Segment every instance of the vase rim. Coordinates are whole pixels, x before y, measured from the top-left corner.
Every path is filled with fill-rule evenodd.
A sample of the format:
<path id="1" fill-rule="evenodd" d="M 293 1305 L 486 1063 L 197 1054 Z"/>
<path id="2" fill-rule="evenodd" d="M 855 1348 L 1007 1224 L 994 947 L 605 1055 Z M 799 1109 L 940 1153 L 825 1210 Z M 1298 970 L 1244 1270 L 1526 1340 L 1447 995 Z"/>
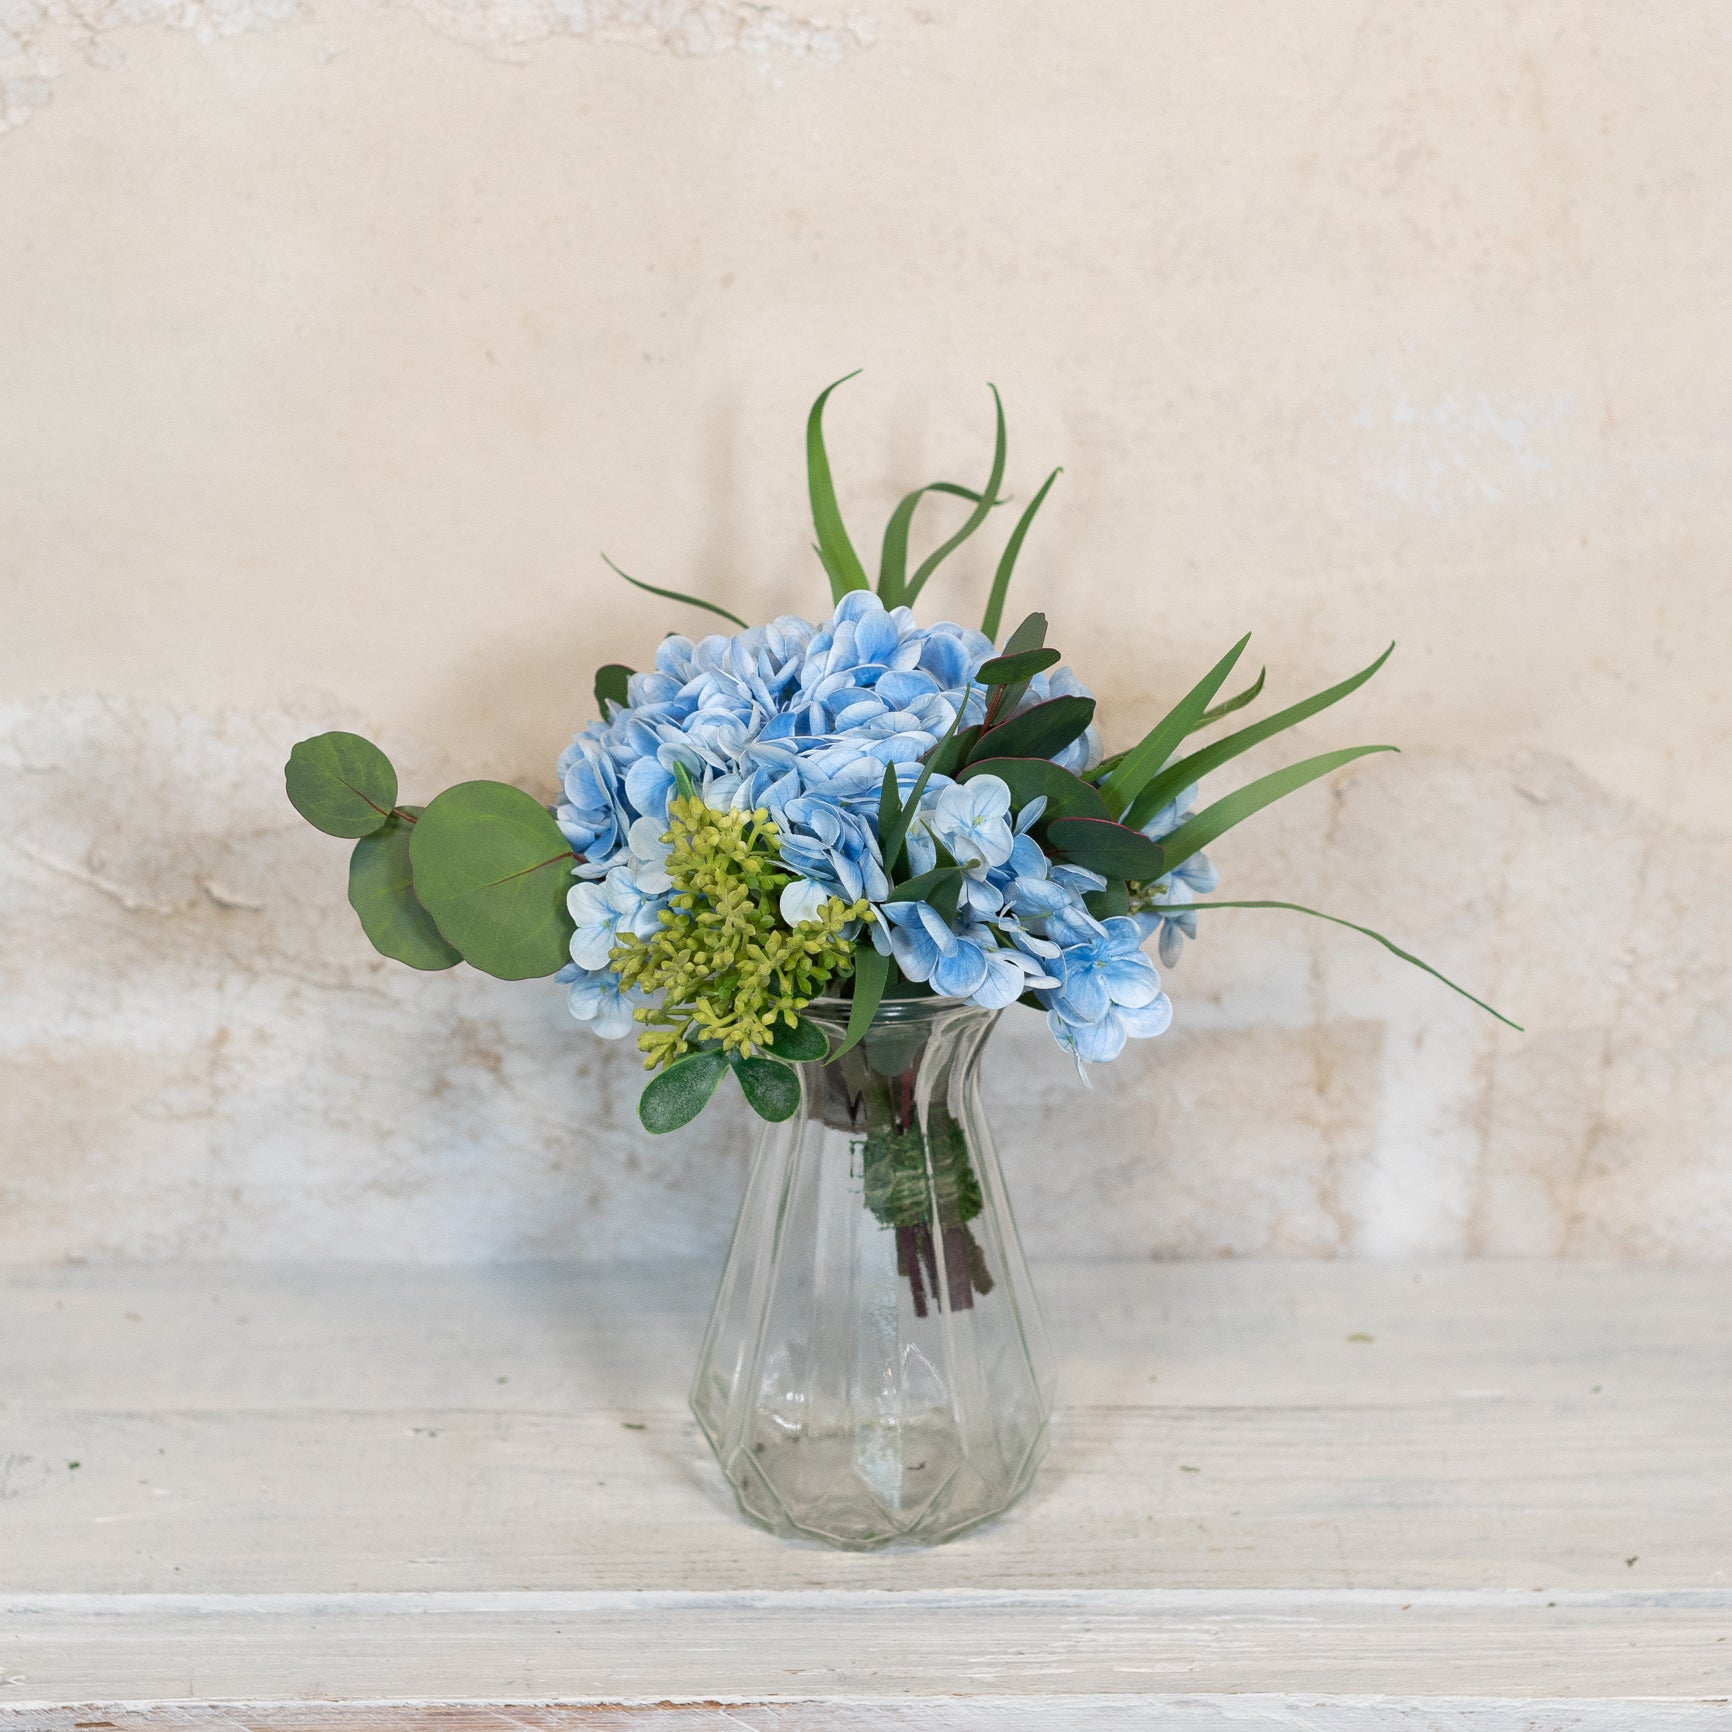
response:
<path id="1" fill-rule="evenodd" d="M 971 1009 L 985 1015 L 1000 1014 L 963 997 L 935 996 L 882 999 L 874 1014 L 873 1021 L 911 1019 L 916 1017 Z M 840 997 L 822 996 L 809 1001 L 806 1011 L 845 1022 L 852 1012 L 853 1000 Z"/>

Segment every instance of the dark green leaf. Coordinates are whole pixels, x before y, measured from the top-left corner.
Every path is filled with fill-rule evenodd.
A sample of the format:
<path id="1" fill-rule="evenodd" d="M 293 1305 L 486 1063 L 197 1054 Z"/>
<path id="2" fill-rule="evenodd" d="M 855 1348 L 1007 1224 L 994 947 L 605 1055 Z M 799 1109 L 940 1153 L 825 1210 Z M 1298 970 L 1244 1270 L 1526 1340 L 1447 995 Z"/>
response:
<path id="1" fill-rule="evenodd" d="M 475 968 L 504 979 L 533 978 L 553 973 L 566 962 L 573 923 L 565 905 L 574 857 L 550 814 L 525 792 L 497 781 L 470 781 L 446 790 L 430 803 L 414 828 L 410 846 L 415 891 L 445 936 Z"/>
<path id="2" fill-rule="evenodd" d="M 981 733 L 979 725 L 973 725 L 958 732 L 947 734 L 927 756 L 925 761 L 933 774 L 955 776 Z"/>
<path id="3" fill-rule="evenodd" d="M 1445 976 L 1433 967 L 1374 930 L 1356 923 L 1300 905 L 1274 900 L 1192 902 L 1184 906 L 1187 913 L 1226 908 L 1273 909 L 1297 912 L 1348 928 L 1374 940 L 1396 956 L 1436 978 L 1443 984 L 1518 1032 L 1525 1032 L 1522 1025 L 1516 1023 Z"/>
<path id="4" fill-rule="evenodd" d="M 894 828 L 901 811 L 895 767 L 893 763 L 886 763 L 881 786 L 878 819 L 878 833 L 881 838 L 888 836 Z"/>
<path id="5" fill-rule="evenodd" d="M 878 593 L 886 609 L 905 604 L 907 547 L 914 512 L 921 499 L 928 493 L 940 493 L 978 503 L 986 496 L 954 483 L 938 482 L 921 487 L 904 496 L 887 522 L 881 553 Z M 994 507 L 1003 504 L 1004 500 L 996 498 L 990 502 Z"/>
<path id="6" fill-rule="evenodd" d="M 958 735 L 965 706 L 958 708 L 948 732 L 928 755 L 912 788 L 908 799 L 895 819 L 888 835 L 881 834 L 880 843 L 884 870 L 887 876 L 893 876 L 899 859 L 907 832 L 917 812 L 921 798 L 933 772 L 934 762 L 942 756 Z"/>
<path id="7" fill-rule="evenodd" d="M 1192 733 L 1202 729 L 1251 704 L 1262 692 L 1266 679 L 1266 668 L 1262 668 L 1251 686 L 1229 699 L 1205 711 L 1192 726 Z"/>
<path id="8" fill-rule="evenodd" d="M 352 733 L 332 731 L 296 743 L 285 766 L 286 795 L 303 818 L 325 834 L 346 838 L 364 837 L 384 825 L 397 799 L 397 776 L 387 756 L 370 742 Z"/>
<path id="9" fill-rule="evenodd" d="M 649 584 L 629 576 L 603 552 L 601 558 L 624 580 L 643 591 L 701 609 L 733 622 L 743 629 L 747 629 L 747 622 L 735 614 L 715 603 L 669 589 Z"/>
<path id="10" fill-rule="evenodd" d="M 662 1069 L 646 1085 L 640 1097 L 637 1113 L 644 1128 L 654 1134 L 664 1134 L 684 1126 L 700 1113 L 729 1067 L 726 1057 L 719 1049 L 691 1054 Z"/>
<path id="11" fill-rule="evenodd" d="M 412 806 L 399 809 L 408 816 L 392 815 L 381 828 L 358 840 L 351 856 L 347 895 L 369 940 L 381 954 L 420 970 L 435 971 L 452 967 L 463 958 L 444 938 L 412 887 L 410 836 L 422 808 Z"/>
<path id="12" fill-rule="evenodd" d="M 820 392 L 809 413 L 806 438 L 809 492 L 819 554 L 831 582 L 833 603 L 850 591 L 869 587 L 865 571 L 849 539 L 837 501 L 822 430 L 822 412 L 831 391 L 858 374 L 858 368 Z"/>
<path id="13" fill-rule="evenodd" d="M 928 903 L 947 921 L 954 921 L 959 900 L 963 873 L 959 866 L 943 866 L 909 879 L 895 887 L 887 898 L 887 902 L 907 902 L 922 901 Z"/>
<path id="14" fill-rule="evenodd" d="M 969 763 L 957 778 L 965 782 L 979 775 L 994 775 L 1010 789 L 1014 810 L 1019 813 L 1035 797 L 1044 795 L 1048 802 L 1039 824 L 1048 824 L 1056 818 L 1070 816 L 1104 819 L 1109 815 L 1098 791 L 1082 779 L 1044 758 L 986 758 Z"/>
<path id="15" fill-rule="evenodd" d="M 1062 470 L 1056 468 L 1045 481 L 1019 519 L 1001 557 L 990 591 L 981 629 L 988 638 L 996 638 L 1010 581 L 1022 545 L 1034 518 L 1053 484 Z M 1012 648 L 1024 647 L 1013 643 Z"/>
<path id="16" fill-rule="evenodd" d="M 832 1064 L 858 1044 L 871 1024 L 884 993 L 892 966 L 890 957 L 879 953 L 863 933 L 854 954 L 853 997 L 844 1042 L 831 1056 Z"/>
<path id="17" fill-rule="evenodd" d="M 808 1062 L 824 1059 L 828 1051 L 828 1040 L 821 1027 L 802 1016 L 791 1029 L 784 1023 L 778 1023 L 768 1050 L 775 1058 L 790 1062 Z"/>
<path id="18" fill-rule="evenodd" d="M 1059 818 L 1047 826 L 1049 848 L 1073 862 L 1112 879 L 1142 881 L 1159 878 L 1164 872 L 1164 849 L 1136 831 L 1108 820 L 1088 818 Z"/>
<path id="19" fill-rule="evenodd" d="M 625 707 L 628 703 L 628 682 L 634 670 L 621 664 L 608 664 L 598 669 L 595 677 L 594 694 L 599 713 L 604 722 L 610 719 L 609 702 Z"/>
<path id="20" fill-rule="evenodd" d="M 970 755 L 971 761 L 992 757 L 1051 758 L 1080 737 L 1091 723 L 1095 709 L 1095 699 L 1069 695 L 1043 701 L 982 733 Z"/>
<path id="21" fill-rule="evenodd" d="M 1197 812 L 1162 839 L 1160 844 L 1172 866 L 1177 867 L 1237 824 L 1285 796 L 1363 756 L 1399 750 L 1393 746 L 1375 745 L 1347 749 L 1323 754 L 1263 776 Z M 1148 874 L 1129 874 L 1146 878 Z"/>
<path id="22" fill-rule="evenodd" d="M 1135 797 L 1123 818 L 1135 828 L 1148 821 L 1161 807 L 1203 777 L 1258 744 L 1322 711 L 1358 689 L 1377 673 L 1394 649 L 1393 643 L 1372 664 L 1354 676 L 1318 694 L 1202 748 L 1162 770 Z"/>
<path id="23" fill-rule="evenodd" d="M 759 1117 L 771 1122 L 780 1122 L 793 1116 L 800 1109 L 801 1085 L 798 1073 L 789 1065 L 767 1057 L 735 1057 L 729 1061 L 748 1103 Z"/>
<path id="24" fill-rule="evenodd" d="M 1245 634 L 1136 746 L 1126 753 L 1116 768 L 1099 784 L 1109 810 L 1116 815 L 1123 815 L 1137 795 L 1158 773 L 1187 736 L 1199 724 L 1212 698 L 1227 678 L 1248 643 L 1250 634 Z M 1156 809 L 1151 806 L 1143 821 Z"/>
<path id="25" fill-rule="evenodd" d="M 1130 899 L 1127 884 L 1122 880 L 1111 880 L 1103 890 L 1084 893 L 1084 902 L 1089 912 L 1097 918 L 1103 920 L 1113 917 L 1127 915 L 1130 910 Z"/>
<path id="26" fill-rule="evenodd" d="M 1025 617 L 1008 639 L 1003 653 L 1007 655 L 1018 654 L 1044 645 L 1048 622 L 1044 613 L 1036 611 Z"/>
<path id="27" fill-rule="evenodd" d="M 1006 429 L 1001 399 L 995 386 L 989 386 L 994 396 L 996 418 L 995 449 L 988 481 L 974 510 L 961 528 L 921 563 L 906 584 L 903 599 L 911 606 L 927 582 L 944 560 L 975 532 L 993 507 L 1003 475 L 1006 452 Z"/>
<path id="28" fill-rule="evenodd" d="M 988 686 L 1003 686 L 1030 679 L 1033 675 L 1055 665 L 1062 659 L 1060 650 L 1050 648 L 1037 648 L 1011 655 L 1003 655 L 984 662 L 974 675 L 975 681 Z"/>

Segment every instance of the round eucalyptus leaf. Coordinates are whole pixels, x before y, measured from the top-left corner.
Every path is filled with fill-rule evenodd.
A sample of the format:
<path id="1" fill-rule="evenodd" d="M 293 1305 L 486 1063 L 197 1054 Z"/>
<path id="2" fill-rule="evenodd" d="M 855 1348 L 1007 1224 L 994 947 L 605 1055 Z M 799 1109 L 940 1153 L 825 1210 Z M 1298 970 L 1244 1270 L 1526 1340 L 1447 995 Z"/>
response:
<path id="1" fill-rule="evenodd" d="M 384 825 L 396 801 L 398 785 L 394 769 L 383 751 L 359 735 L 335 730 L 296 743 L 284 768 L 287 797 L 304 819 L 326 834 L 346 838 L 367 836 Z"/>
<path id="2" fill-rule="evenodd" d="M 1046 827 L 1050 847 L 1065 859 L 1109 878 L 1141 882 L 1158 880 L 1165 871 L 1166 855 L 1161 847 L 1137 831 L 1108 820 L 1068 817 L 1053 821 Z"/>
<path id="3" fill-rule="evenodd" d="M 472 781 L 447 789 L 429 804 L 412 831 L 410 846 L 414 891 L 445 937 L 473 967 L 502 979 L 524 979 L 554 974 L 568 959 L 573 922 L 565 905 L 572 865 L 571 849 L 549 813 L 529 795 L 502 782 Z"/>
<path id="4" fill-rule="evenodd" d="M 1062 816 L 1105 818 L 1110 814 L 1098 789 L 1049 760 L 1040 758 L 988 758 L 969 763 L 957 777 L 964 782 L 978 775 L 992 775 L 1005 782 L 1010 790 L 1014 809 L 1018 812 L 1038 795 L 1047 799 L 1041 822 L 1045 825 Z"/>
<path id="5" fill-rule="evenodd" d="M 1004 686 L 1031 679 L 1034 675 L 1056 664 L 1062 659 L 1061 652 L 1053 648 L 1041 647 L 993 658 L 982 664 L 975 672 L 974 679 L 979 683 L 990 686 Z"/>
<path id="6" fill-rule="evenodd" d="M 381 954 L 420 970 L 435 971 L 452 967 L 463 958 L 445 939 L 416 895 L 412 883 L 410 837 L 414 827 L 410 819 L 419 816 L 423 808 L 410 806 L 393 815 L 378 830 L 358 840 L 350 858 L 348 897 L 370 942 Z"/>
<path id="7" fill-rule="evenodd" d="M 788 1119 L 800 1108 L 801 1086 L 798 1073 L 789 1065 L 767 1057 L 735 1058 L 730 1061 L 747 1101 L 757 1115 L 767 1121 L 778 1122 Z"/>
<path id="8" fill-rule="evenodd" d="M 768 1051 L 774 1058 L 790 1062 L 807 1062 L 825 1059 L 828 1053 L 829 1042 L 822 1030 L 813 1022 L 802 1017 L 792 1029 L 778 1022 Z"/>
<path id="9" fill-rule="evenodd" d="M 696 1117 L 707 1103 L 728 1066 L 726 1057 L 719 1049 L 689 1055 L 662 1069 L 644 1088 L 638 1107 L 640 1122 L 652 1134 L 664 1134 L 682 1127 Z"/>

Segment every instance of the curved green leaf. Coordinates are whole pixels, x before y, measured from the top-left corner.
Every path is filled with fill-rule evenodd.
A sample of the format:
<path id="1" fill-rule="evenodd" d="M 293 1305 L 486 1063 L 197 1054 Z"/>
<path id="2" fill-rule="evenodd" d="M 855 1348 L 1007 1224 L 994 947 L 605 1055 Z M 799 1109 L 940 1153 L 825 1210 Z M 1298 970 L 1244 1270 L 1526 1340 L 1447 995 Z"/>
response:
<path id="1" fill-rule="evenodd" d="M 393 809 L 398 791 L 397 776 L 388 758 L 376 745 L 352 732 L 332 731 L 298 742 L 292 749 L 284 771 L 287 796 L 299 814 L 316 828 L 329 835 L 345 838 L 361 838 L 383 827 Z"/>
<path id="2" fill-rule="evenodd" d="M 628 703 L 628 682 L 634 670 L 621 664 L 607 664 L 598 669 L 595 677 L 594 692 L 597 707 L 603 722 L 610 719 L 609 702 L 625 707 Z"/>
<path id="3" fill-rule="evenodd" d="M 654 1134 L 664 1134 L 682 1127 L 696 1117 L 711 1098 L 718 1083 L 729 1067 L 726 1056 L 718 1049 L 690 1054 L 661 1070 L 646 1084 L 638 1103 L 638 1115 L 645 1129 Z"/>
<path id="4" fill-rule="evenodd" d="M 784 1023 L 778 1023 L 768 1049 L 769 1053 L 777 1059 L 794 1063 L 824 1060 L 828 1052 L 828 1040 L 820 1025 L 801 1016 L 791 1029 Z"/>
<path id="5" fill-rule="evenodd" d="M 988 480 L 975 509 L 960 529 L 922 562 L 905 586 L 904 600 L 911 605 L 942 562 L 976 531 L 993 507 L 1003 475 L 1006 453 L 1006 429 L 1002 403 L 995 385 L 988 385 L 994 397 L 996 421 L 994 456 Z"/>
<path id="6" fill-rule="evenodd" d="M 1050 758 L 1080 737 L 1093 720 L 1095 699 L 1069 695 L 1043 701 L 982 733 L 970 755 L 970 762 L 990 757 Z"/>
<path id="7" fill-rule="evenodd" d="M 771 1122 L 781 1122 L 793 1116 L 799 1109 L 801 1098 L 801 1081 L 793 1066 L 768 1057 L 734 1057 L 729 1061 L 748 1103 L 759 1117 Z"/>
<path id="8" fill-rule="evenodd" d="M 1162 847 L 1138 832 L 1107 819 L 1065 817 L 1047 824 L 1047 841 L 1052 850 L 1079 865 L 1111 879 L 1146 881 L 1160 878 L 1164 873 L 1167 856 Z"/>
<path id="9" fill-rule="evenodd" d="M 410 843 L 414 822 L 424 808 L 409 806 L 392 815 L 379 829 L 358 840 L 351 855 L 347 895 L 369 940 L 381 954 L 420 970 L 435 971 L 452 967 L 463 958 L 444 938 L 412 887 Z"/>
<path id="10" fill-rule="evenodd" d="M 948 734 L 929 753 L 925 761 L 933 774 L 955 777 L 965 763 L 982 730 L 979 725 L 972 725 L 959 731 Z"/>
<path id="11" fill-rule="evenodd" d="M 737 615 L 715 603 L 641 581 L 625 572 L 604 553 L 600 556 L 612 570 L 630 584 L 646 592 L 709 612 L 732 622 L 744 629 L 749 629 L 746 622 Z"/>
<path id="12" fill-rule="evenodd" d="M 1250 633 L 1245 634 L 1137 745 L 1123 755 L 1115 768 L 1099 784 L 1110 811 L 1121 816 L 1134 799 L 1158 773 L 1190 732 L 1200 725 L 1210 703 L 1248 644 Z M 1142 821 L 1159 808 L 1151 806 Z"/>
<path id="13" fill-rule="evenodd" d="M 1348 928 L 1372 939 L 1397 957 L 1431 975 L 1443 984 L 1518 1032 L 1525 1032 L 1524 1028 L 1444 975 L 1438 970 L 1374 930 L 1354 922 L 1300 905 L 1274 900 L 1237 900 L 1233 901 L 1194 901 L 1183 906 L 1185 913 L 1228 908 L 1257 909 L 1273 909 L 1297 912 Z"/>
<path id="14" fill-rule="evenodd" d="M 850 591 L 869 587 L 865 571 L 849 539 L 837 501 L 822 430 L 822 416 L 825 403 L 835 388 L 858 375 L 859 368 L 822 390 L 809 412 L 806 438 L 809 492 L 819 555 L 831 582 L 833 603 Z"/>
<path id="15" fill-rule="evenodd" d="M 1043 647 L 1048 623 L 1044 613 L 1035 612 L 1025 617 L 1008 639 L 1003 652 L 1004 657 L 1018 655 Z M 1000 715 L 1012 715 L 1027 692 L 1027 680 L 1019 680 L 993 691 L 987 707 L 987 719 L 994 723 Z"/>
<path id="16" fill-rule="evenodd" d="M 1109 815 L 1097 789 L 1050 760 L 1035 758 L 987 758 L 968 763 L 956 779 L 967 781 L 978 775 L 994 775 L 1010 789 L 1014 811 L 1019 813 L 1033 798 L 1044 795 L 1048 803 L 1039 822 L 1044 825 L 1062 816 L 1105 819 Z"/>
<path id="17" fill-rule="evenodd" d="M 888 982 L 892 965 L 891 958 L 878 952 L 863 933 L 855 952 L 853 973 L 854 991 L 844 1041 L 831 1056 L 832 1064 L 859 1043 L 872 1023 Z"/>
<path id="18" fill-rule="evenodd" d="M 1030 679 L 1034 675 L 1056 664 L 1062 659 L 1061 652 L 1053 648 L 1036 648 L 1017 653 L 998 656 L 982 664 L 973 676 L 978 683 L 988 686 L 1003 686 Z"/>
<path id="19" fill-rule="evenodd" d="M 1102 890 L 1085 892 L 1083 899 L 1089 913 L 1100 920 L 1127 915 L 1130 911 L 1130 899 L 1127 883 L 1123 880 L 1113 879 Z"/>
<path id="20" fill-rule="evenodd" d="M 1174 868 L 1247 818 L 1285 796 L 1356 759 L 1373 754 L 1398 751 L 1394 746 L 1376 745 L 1346 749 L 1323 754 L 1263 776 L 1197 812 L 1162 839 L 1159 845 Z M 1150 874 L 1127 874 L 1145 878 Z"/>
<path id="21" fill-rule="evenodd" d="M 911 878 L 896 886 L 885 900 L 889 902 L 926 901 L 947 921 L 954 920 L 959 902 L 963 876 L 962 868 L 950 863 Z"/>
<path id="22" fill-rule="evenodd" d="M 1392 644 L 1373 663 L 1352 677 L 1318 694 L 1210 744 L 1163 769 L 1137 793 L 1123 816 L 1126 823 L 1136 828 L 1147 822 L 1162 806 L 1209 773 L 1258 744 L 1324 710 L 1364 685 L 1384 665 L 1396 645 Z"/>
<path id="23" fill-rule="evenodd" d="M 548 812 L 522 790 L 494 781 L 471 781 L 446 790 L 430 803 L 414 828 L 410 846 L 415 891 L 445 937 L 474 967 L 503 979 L 533 978 L 553 973 L 567 961 L 573 922 L 565 906 L 573 859 L 569 845 Z"/>
<path id="24" fill-rule="evenodd" d="M 907 548 L 914 513 L 921 499 L 928 493 L 941 493 L 979 504 L 984 495 L 954 483 L 938 482 L 916 489 L 903 497 L 887 522 L 881 551 L 878 595 L 888 610 L 905 603 Z M 994 498 L 991 503 L 995 507 L 1005 500 Z"/>
<path id="25" fill-rule="evenodd" d="M 1196 732 L 1251 704 L 1261 693 L 1266 683 L 1266 667 L 1260 670 L 1256 679 L 1251 686 L 1227 700 L 1206 710 L 1192 727 L 1190 732 Z"/>
<path id="26" fill-rule="evenodd" d="M 1062 469 L 1056 468 L 1047 478 L 1019 519 L 1001 557 L 990 591 L 980 630 L 989 638 L 996 638 L 1011 577 L 1024 540 L 1035 516 Z"/>

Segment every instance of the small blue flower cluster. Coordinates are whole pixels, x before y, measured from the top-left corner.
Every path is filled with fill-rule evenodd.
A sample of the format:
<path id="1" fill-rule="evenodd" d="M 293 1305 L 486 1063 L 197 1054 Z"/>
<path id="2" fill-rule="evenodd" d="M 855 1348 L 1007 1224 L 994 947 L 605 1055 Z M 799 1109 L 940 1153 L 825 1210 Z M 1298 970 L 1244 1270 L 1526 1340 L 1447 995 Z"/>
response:
<path id="1" fill-rule="evenodd" d="M 653 670 L 630 676 L 627 703 L 579 733 L 558 762 L 564 797 L 555 818 L 582 862 L 568 903 L 575 922 L 569 980 L 573 1013 L 610 1039 L 630 1033 L 640 996 L 622 990 L 608 959 L 621 934 L 652 935 L 670 890 L 662 838 L 678 765 L 712 807 L 770 811 L 783 863 L 798 876 L 784 890 L 779 911 L 790 926 L 815 916 L 830 897 L 871 903 L 870 942 L 893 956 L 904 978 L 989 1008 L 1004 1008 L 1029 992 L 1046 1009 L 1052 1034 L 1080 1062 L 1114 1059 L 1128 1038 L 1161 1034 L 1172 1009 L 1141 943 L 1159 931 L 1162 957 L 1171 963 L 1196 917 L 1179 912 L 1194 891 L 1212 888 L 1213 872 L 1199 855 L 1153 888 L 1161 911 L 1097 921 L 1083 899 L 1106 881 L 1081 867 L 1050 861 L 1031 833 L 1046 804 L 1037 797 L 1013 816 L 1009 787 L 994 776 L 929 777 L 905 842 L 910 873 L 931 871 L 941 845 L 964 871 L 954 919 L 924 901 L 892 901 L 878 833 L 879 794 L 887 764 L 906 803 L 926 757 L 953 727 L 981 721 L 987 694 L 972 676 L 996 651 L 984 634 L 947 622 L 921 628 L 905 606 L 887 610 L 871 591 L 849 592 L 822 627 L 789 615 L 732 636 L 664 639 Z M 1089 694 L 1062 666 L 1033 677 L 1018 711 L 1053 697 Z M 1101 761 L 1093 726 L 1053 760 L 1080 776 Z M 1156 815 L 1147 833 L 1164 834 L 1180 821 L 1185 800 Z"/>

